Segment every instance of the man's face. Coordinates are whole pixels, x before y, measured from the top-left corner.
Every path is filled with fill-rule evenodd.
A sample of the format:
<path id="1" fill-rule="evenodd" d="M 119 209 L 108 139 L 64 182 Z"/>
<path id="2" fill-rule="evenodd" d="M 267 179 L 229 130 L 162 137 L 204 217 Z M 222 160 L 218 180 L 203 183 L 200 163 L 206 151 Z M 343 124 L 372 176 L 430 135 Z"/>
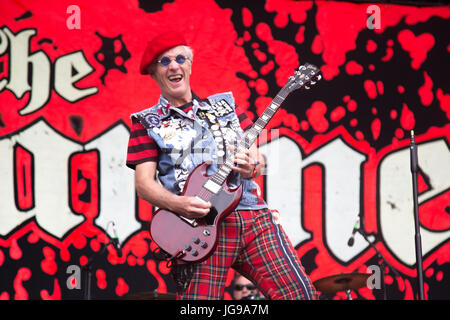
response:
<path id="1" fill-rule="evenodd" d="M 171 59 L 169 66 L 164 66 L 157 62 L 153 69 L 151 76 L 157 83 L 163 96 L 172 104 L 179 106 L 188 102 L 191 100 L 191 92 L 189 80 L 190 80 L 191 68 L 191 61 L 187 59 L 183 64 L 179 64 L 175 59 L 179 54 L 183 55 L 187 58 L 186 52 L 182 46 L 177 46 L 165 52 L 156 59 L 160 61 L 162 57 L 167 57 Z"/>
<path id="2" fill-rule="evenodd" d="M 257 293 L 257 289 L 251 281 L 250 281 L 246 278 L 242 276 L 240 276 L 235 280 L 235 285 L 233 289 L 233 296 L 235 300 L 240 300 L 247 297 L 251 294 L 255 294 Z"/>

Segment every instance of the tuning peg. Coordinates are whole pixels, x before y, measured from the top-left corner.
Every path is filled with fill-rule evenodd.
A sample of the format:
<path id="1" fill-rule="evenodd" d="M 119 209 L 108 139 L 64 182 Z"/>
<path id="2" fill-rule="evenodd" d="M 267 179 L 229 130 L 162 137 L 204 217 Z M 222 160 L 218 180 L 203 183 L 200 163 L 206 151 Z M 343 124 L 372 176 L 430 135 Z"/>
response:
<path id="1" fill-rule="evenodd" d="M 311 88 L 307 86 L 303 87 L 308 90 Z"/>
<path id="2" fill-rule="evenodd" d="M 322 79 L 322 75 L 319 74 L 317 77 L 317 79 L 318 81 Z"/>
<path id="3" fill-rule="evenodd" d="M 313 85 L 315 85 L 317 83 L 314 81 L 309 82 Z"/>

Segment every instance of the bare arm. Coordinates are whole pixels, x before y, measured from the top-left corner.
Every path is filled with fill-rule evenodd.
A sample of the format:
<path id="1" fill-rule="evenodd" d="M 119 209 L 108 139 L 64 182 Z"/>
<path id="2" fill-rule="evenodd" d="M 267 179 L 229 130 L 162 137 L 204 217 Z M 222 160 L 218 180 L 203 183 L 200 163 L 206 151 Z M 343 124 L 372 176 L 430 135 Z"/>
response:
<path id="1" fill-rule="evenodd" d="M 137 195 L 141 198 L 158 207 L 163 208 L 188 218 L 198 218 L 207 215 L 212 204 L 195 197 L 185 196 L 179 196 L 172 193 L 163 187 L 156 179 L 156 162 L 145 162 L 136 166 L 135 175 L 135 180 Z"/>

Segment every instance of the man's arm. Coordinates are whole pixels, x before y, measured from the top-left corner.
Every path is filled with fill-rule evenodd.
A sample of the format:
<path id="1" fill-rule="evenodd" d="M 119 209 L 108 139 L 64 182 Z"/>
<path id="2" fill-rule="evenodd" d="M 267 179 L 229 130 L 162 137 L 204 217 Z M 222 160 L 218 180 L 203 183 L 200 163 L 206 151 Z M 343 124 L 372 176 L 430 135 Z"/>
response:
<path id="1" fill-rule="evenodd" d="M 157 163 L 153 161 L 149 161 L 137 165 L 135 172 L 135 180 L 137 196 L 147 201 L 153 205 L 170 211 L 191 219 L 202 217 L 209 213 L 209 211 L 211 204 L 195 197 L 185 196 L 179 196 L 172 193 L 163 187 L 156 179 L 156 171 Z"/>

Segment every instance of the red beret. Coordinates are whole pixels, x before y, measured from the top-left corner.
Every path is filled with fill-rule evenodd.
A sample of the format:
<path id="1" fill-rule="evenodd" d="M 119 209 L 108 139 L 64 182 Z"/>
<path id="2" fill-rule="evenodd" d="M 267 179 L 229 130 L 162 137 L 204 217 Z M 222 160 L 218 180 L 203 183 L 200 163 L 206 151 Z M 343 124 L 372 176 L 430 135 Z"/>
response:
<path id="1" fill-rule="evenodd" d="M 141 74 L 149 74 L 148 68 L 151 63 L 164 52 L 174 47 L 181 45 L 187 45 L 185 38 L 180 33 L 173 31 L 168 31 L 161 34 L 149 41 L 146 48 L 141 61 L 140 70 Z"/>

